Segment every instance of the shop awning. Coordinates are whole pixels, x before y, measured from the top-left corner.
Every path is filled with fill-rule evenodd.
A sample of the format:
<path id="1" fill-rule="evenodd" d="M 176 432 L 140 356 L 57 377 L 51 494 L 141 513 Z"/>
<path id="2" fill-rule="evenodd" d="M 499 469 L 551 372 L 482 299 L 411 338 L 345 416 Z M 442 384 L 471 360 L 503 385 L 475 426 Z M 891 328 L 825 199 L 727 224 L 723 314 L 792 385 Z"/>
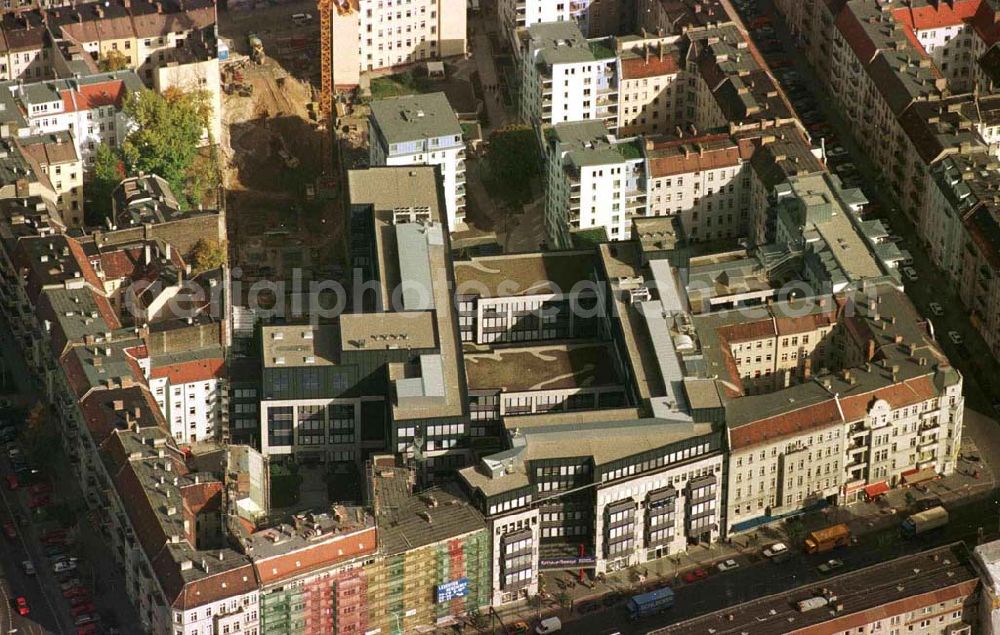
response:
<path id="1" fill-rule="evenodd" d="M 888 484 L 884 481 L 882 481 L 866 486 L 864 489 L 865 495 L 867 499 L 872 500 L 888 492 L 890 488 Z"/>
<path id="2" fill-rule="evenodd" d="M 908 485 L 913 485 L 937 478 L 938 474 L 934 468 L 928 467 L 929 468 L 924 468 L 911 473 L 903 475 L 903 482 Z"/>

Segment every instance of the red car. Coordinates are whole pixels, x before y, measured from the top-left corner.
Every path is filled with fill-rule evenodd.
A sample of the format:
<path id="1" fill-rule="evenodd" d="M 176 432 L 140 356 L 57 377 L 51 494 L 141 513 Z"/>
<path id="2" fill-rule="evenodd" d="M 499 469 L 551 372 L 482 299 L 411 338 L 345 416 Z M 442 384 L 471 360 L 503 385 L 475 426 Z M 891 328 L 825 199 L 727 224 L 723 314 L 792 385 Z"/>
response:
<path id="1" fill-rule="evenodd" d="M 44 534 L 40 537 L 41 542 L 48 545 L 61 544 L 66 543 L 66 532 L 63 530 L 54 530 L 56 531 L 51 531 Z"/>
<path id="2" fill-rule="evenodd" d="M 89 602 L 77 605 L 71 608 L 71 614 L 75 617 L 87 613 L 91 613 L 95 611 L 95 608 L 93 604 Z"/>
<path id="3" fill-rule="evenodd" d="M 81 625 L 76 628 L 76 635 L 97 635 L 97 626 L 92 623 L 88 624 Z"/>
<path id="4" fill-rule="evenodd" d="M 26 598 L 23 596 L 18 596 L 15 601 L 18 613 L 22 616 L 26 616 L 30 613 L 30 609 L 27 602 Z"/>
<path id="5" fill-rule="evenodd" d="M 74 587 L 63 591 L 63 596 L 66 598 L 77 598 L 81 597 L 88 598 L 89 596 L 89 592 L 86 588 L 82 587 Z"/>
<path id="6" fill-rule="evenodd" d="M 51 503 L 50 497 L 46 495 L 40 495 L 42 496 L 33 497 L 29 500 L 28 505 L 29 508 L 34 509 L 47 506 Z"/>
<path id="7" fill-rule="evenodd" d="M 19 485 L 17 477 L 15 474 L 7 474 L 5 477 L 8 490 L 16 490 Z"/>
<path id="8" fill-rule="evenodd" d="M 17 538 L 17 534 L 16 527 L 13 522 L 8 521 L 3 524 L 3 531 L 7 538 L 13 540 Z"/>
<path id="9" fill-rule="evenodd" d="M 692 570 L 686 571 L 682 576 L 683 581 L 687 583 L 692 583 L 704 579 L 709 574 L 704 569 L 699 567 Z"/>
<path id="10" fill-rule="evenodd" d="M 38 483 L 33 485 L 28 489 L 31 493 L 36 495 L 43 494 L 50 494 L 52 491 L 52 486 L 47 483 Z"/>

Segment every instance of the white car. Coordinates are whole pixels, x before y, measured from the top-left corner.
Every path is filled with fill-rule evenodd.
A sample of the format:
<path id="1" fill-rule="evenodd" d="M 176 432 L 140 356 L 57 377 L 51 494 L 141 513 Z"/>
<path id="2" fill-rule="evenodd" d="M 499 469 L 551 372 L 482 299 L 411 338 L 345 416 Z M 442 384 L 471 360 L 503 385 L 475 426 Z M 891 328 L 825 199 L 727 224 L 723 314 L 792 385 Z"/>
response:
<path id="1" fill-rule="evenodd" d="M 733 559 L 728 559 L 716 565 L 718 571 L 723 572 L 739 568 L 739 563 Z"/>
<path id="2" fill-rule="evenodd" d="M 77 567 L 76 562 L 66 561 L 60 561 L 53 564 L 53 571 L 56 573 L 61 573 L 65 572 L 74 571 Z"/>
<path id="3" fill-rule="evenodd" d="M 964 343 L 964 339 L 961 334 L 956 331 L 948 331 L 948 337 L 952 343 L 956 345 L 960 345 Z"/>
<path id="4" fill-rule="evenodd" d="M 305 13 L 296 13 L 291 16 L 292 22 L 297 25 L 302 25 L 307 24 L 311 22 L 313 18 L 311 14 Z"/>
<path id="5" fill-rule="evenodd" d="M 22 567 L 25 574 L 29 576 L 35 576 L 36 572 L 34 565 L 30 560 L 26 560 L 22 562 Z"/>
<path id="6" fill-rule="evenodd" d="M 945 313 L 942 305 L 936 302 L 932 302 L 928 305 L 931 313 L 935 316 L 941 316 Z"/>
<path id="7" fill-rule="evenodd" d="M 778 542 L 766 547 L 763 551 L 763 555 L 768 558 L 772 558 L 788 553 L 788 547 L 784 543 Z"/>

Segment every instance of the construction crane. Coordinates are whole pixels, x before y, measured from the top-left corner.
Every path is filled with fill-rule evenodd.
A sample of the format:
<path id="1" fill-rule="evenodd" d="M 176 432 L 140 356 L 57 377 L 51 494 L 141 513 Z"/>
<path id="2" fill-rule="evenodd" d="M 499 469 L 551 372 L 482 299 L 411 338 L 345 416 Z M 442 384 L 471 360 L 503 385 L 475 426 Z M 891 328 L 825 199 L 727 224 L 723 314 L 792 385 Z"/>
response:
<path id="1" fill-rule="evenodd" d="M 322 158 L 323 179 L 328 182 L 334 180 L 333 167 L 333 151 L 335 139 L 334 112 L 333 102 L 335 89 L 332 74 L 333 54 L 332 31 L 333 11 L 335 7 L 340 14 L 351 11 L 350 2 L 345 0 L 342 4 L 334 0 L 317 0 L 317 8 L 320 18 L 321 40 L 321 79 L 320 112 L 322 124 L 325 128 L 323 137 Z"/>

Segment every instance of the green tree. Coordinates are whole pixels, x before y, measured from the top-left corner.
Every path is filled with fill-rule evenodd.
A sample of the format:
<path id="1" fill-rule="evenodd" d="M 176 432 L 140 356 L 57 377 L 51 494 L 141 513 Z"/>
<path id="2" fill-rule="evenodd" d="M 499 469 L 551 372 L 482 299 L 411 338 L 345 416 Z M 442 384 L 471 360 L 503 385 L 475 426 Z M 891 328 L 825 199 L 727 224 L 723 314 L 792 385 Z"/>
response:
<path id="1" fill-rule="evenodd" d="M 197 153 L 197 148 L 211 111 L 211 107 L 204 91 L 187 92 L 170 88 L 161 94 L 145 89 L 128 97 L 123 110 L 134 126 L 122 145 L 122 154 L 128 173 L 133 174 L 139 172 L 157 174 L 167 180 L 176 192 L 184 192 L 186 180 Z"/>
<path id="2" fill-rule="evenodd" d="M 112 197 L 115 189 L 124 177 L 124 167 L 120 158 L 113 148 L 105 144 L 100 144 L 96 150 L 93 177 L 86 187 L 86 192 L 88 203 L 86 210 L 86 221 L 88 225 L 98 225 L 113 214 L 113 204 Z"/>
<path id="3" fill-rule="evenodd" d="M 54 466 L 60 460 L 61 454 L 58 450 L 60 443 L 59 434 L 55 423 L 49 415 L 47 407 L 39 401 L 28 414 L 25 426 L 21 433 L 21 438 L 27 453 L 32 459 L 43 471 Z"/>
<path id="4" fill-rule="evenodd" d="M 531 127 L 526 125 L 511 125 L 496 131 L 490 135 L 486 162 L 489 174 L 486 178 L 486 184 L 492 195 L 499 198 L 511 207 L 517 207 L 532 201 L 532 181 L 540 175 L 541 161 L 537 140 Z"/>
<path id="5" fill-rule="evenodd" d="M 102 72 L 111 72 L 128 69 L 130 65 L 130 60 L 122 51 L 112 50 L 99 62 L 99 67 Z"/>
<path id="6" fill-rule="evenodd" d="M 194 246 L 192 252 L 192 267 L 195 272 L 201 272 L 208 271 L 219 268 L 227 262 L 227 248 L 225 242 L 220 242 L 210 239 L 199 239 Z"/>

